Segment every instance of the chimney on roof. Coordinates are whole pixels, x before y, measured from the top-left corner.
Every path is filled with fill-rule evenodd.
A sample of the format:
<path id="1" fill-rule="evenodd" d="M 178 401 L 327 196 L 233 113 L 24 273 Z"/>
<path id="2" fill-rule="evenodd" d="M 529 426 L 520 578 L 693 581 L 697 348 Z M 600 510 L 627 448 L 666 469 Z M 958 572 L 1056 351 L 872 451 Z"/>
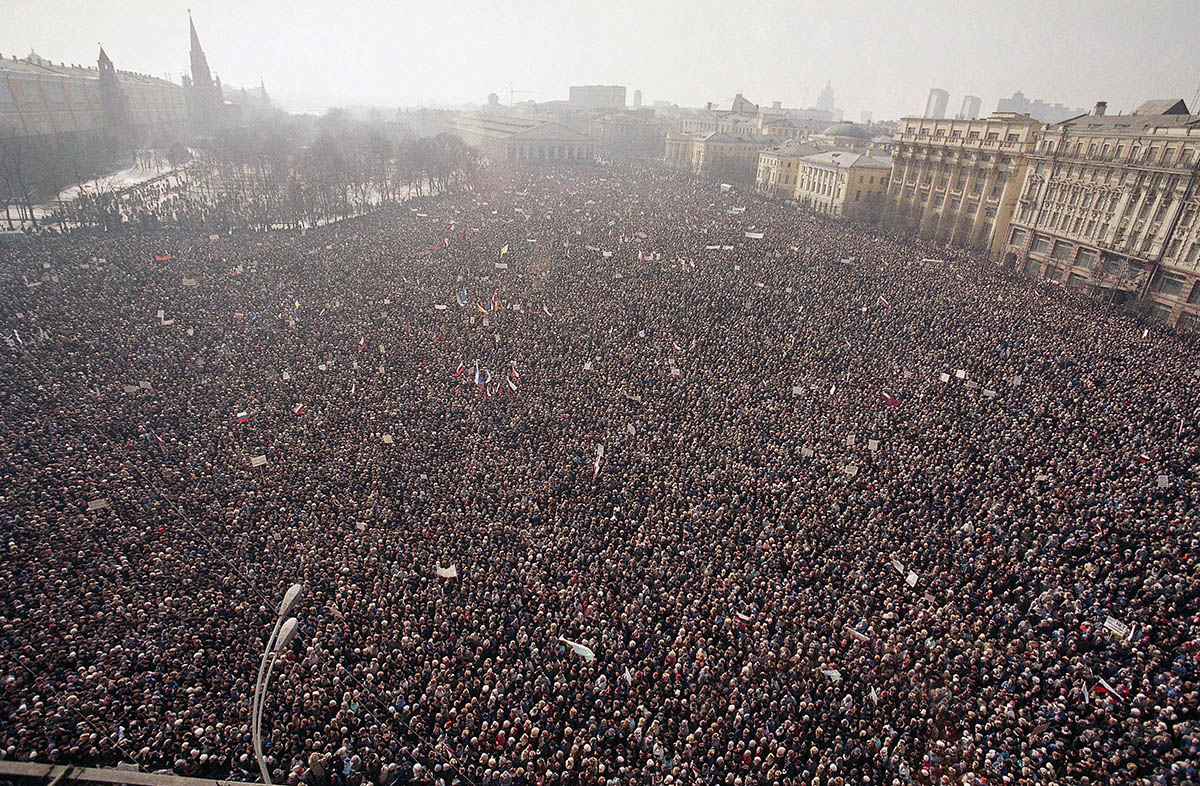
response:
<path id="1" fill-rule="evenodd" d="M 1104 116 L 1106 112 L 1107 102 L 1105 101 L 1098 101 L 1095 105 L 1093 113 L 1094 117 L 1100 117 Z"/>
<path id="2" fill-rule="evenodd" d="M 711 111 L 712 107 L 712 102 L 710 101 L 711 102 L 706 102 L 706 110 L 707 110 Z"/>

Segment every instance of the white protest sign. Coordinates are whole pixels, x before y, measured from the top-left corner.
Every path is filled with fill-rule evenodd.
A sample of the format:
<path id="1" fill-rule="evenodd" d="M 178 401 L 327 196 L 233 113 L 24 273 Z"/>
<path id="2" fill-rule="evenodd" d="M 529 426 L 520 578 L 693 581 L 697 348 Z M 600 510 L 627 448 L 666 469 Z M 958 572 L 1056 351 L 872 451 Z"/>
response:
<path id="1" fill-rule="evenodd" d="M 856 438 L 856 434 L 850 434 L 846 437 L 845 442 L 846 446 L 851 447 L 855 446 Z"/>
<path id="2" fill-rule="evenodd" d="M 88 511 L 92 511 L 110 508 L 110 501 L 106 498 L 93 500 L 88 502 L 87 507 Z"/>
<path id="3" fill-rule="evenodd" d="M 455 578 L 459 575 L 455 564 L 451 564 L 449 567 L 445 568 L 438 566 L 436 568 L 436 573 L 439 578 Z"/>
<path id="4" fill-rule="evenodd" d="M 868 439 L 868 449 L 872 452 L 876 452 L 879 447 L 879 441 L 876 439 Z"/>
<path id="5" fill-rule="evenodd" d="M 846 632 L 850 634 L 856 640 L 864 642 L 869 641 L 869 637 L 847 624 L 845 627 Z"/>
<path id="6" fill-rule="evenodd" d="M 964 369 L 958 369 L 955 373 L 955 377 L 961 380 L 966 378 L 967 374 Z"/>
<path id="7" fill-rule="evenodd" d="M 833 669 L 821 669 L 820 673 L 830 678 L 835 683 L 841 680 L 842 676 L 839 670 Z"/>
<path id="8" fill-rule="evenodd" d="M 943 372 L 939 374 L 939 381 L 944 383 L 948 383 L 950 379 L 949 374 Z"/>
<path id="9" fill-rule="evenodd" d="M 148 381 L 139 381 L 138 386 L 141 389 L 151 389 L 151 383 Z"/>
<path id="10" fill-rule="evenodd" d="M 1157 475 L 1157 484 L 1158 488 L 1165 488 L 1169 487 L 1170 483 L 1168 475 Z"/>
<path id="11" fill-rule="evenodd" d="M 797 396 L 801 395 L 803 390 L 801 386 L 792 386 L 792 394 Z"/>
<path id="12" fill-rule="evenodd" d="M 898 560 L 893 557 L 890 561 L 891 566 L 899 573 L 903 575 L 905 571 L 903 564 Z"/>
<path id="13" fill-rule="evenodd" d="M 381 441 L 385 444 L 389 444 L 389 445 L 394 443 L 394 439 L 392 435 L 388 433 L 382 434 Z"/>
<path id="14" fill-rule="evenodd" d="M 855 465 L 848 465 L 844 468 L 844 472 L 850 477 L 857 476 L 859 468 Z"/>
<path id="15" fill-rule="evenodd" d="M 122 385 L 124 393 L 137 393 L 140 388 L 136 385 Z"/>
<path id="16" fill-rule="evenodd" d="M 189 278 L 185 277 L 182 281 L 182 285 L 186 287 L 193 287 L 198 286 L 198 281 L 193 278 Z"/>
<path id="17" fill-rule="evenodd" d="M 802 447 L 801 452 L 802 457 L 806 458 L 810 458 L 814 456 L 814 450 L 808 447 Z"/>
<path id="18" fill-rule="evenodd" d="M 267 463 L 267 457 L 264 455 L 260 455 L 252 457 L 250 463 L 253 468 L 261 467 Z"/>
<path id="19" fill-rule="evenodd" d="M 1111 616 L 1106 616 L 1103 627 L 1123 639 L 1129 636 L 1131 629 L 1128 625 L 1119 621 Z"/>
<path id="20" fill-rule="evenodd" d="M 909 587 L 915 587 L 918 582 L 919 578 L 915 572 L 909 571 L 907 575 L 905 580 Z"/>
<path id="21" fill-rule="evenodd" d="M 983 389 L 982 394 L 985 397 L 989 399 L 994 399 L 997 395 L 997 391 L 990 389 Z"/>

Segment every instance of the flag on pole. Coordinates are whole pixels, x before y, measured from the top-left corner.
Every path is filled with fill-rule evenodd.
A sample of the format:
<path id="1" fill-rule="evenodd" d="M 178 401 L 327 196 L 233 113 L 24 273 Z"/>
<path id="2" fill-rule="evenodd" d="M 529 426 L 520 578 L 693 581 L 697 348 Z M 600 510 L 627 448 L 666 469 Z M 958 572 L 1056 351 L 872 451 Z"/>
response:
<path id="1" fill-rule="evenodd" d="M 476 387 L 484 387 L 485 383 L 482 373 L 479 367 L 478 360 L 475 360 L 475 366 L 474 379 Z"/>
<path id="2" fill-rule="evenodd" d="M 457 378 L 461 376 L 465 369 L 465 364 L 460 361 L 453 375 L 453 376 Z"/>
<path id="3" fill-rule="evenodd" d="M 1095 689 L 1108 695 L 1112 698 L 1119 702 L 1124 703 L 1124 699 L 1119 694 L 1117 690 L 1103 678 L 1100 678 L 1098 683 L 1095 687 Z"/>
<path id="4" fill-rule="evenodd" d="M 294 415 L 300 415 L 307 411 L 307 405 L 299 403 L 294 406 L 293 411 Z"/>
<path id="5" fill-rule="evenodd" d="M 236 423 L 245 423 L 249 421 L 249 416 L 247 411 L 239 411 L 236 416 Z"/>
<path id="6" fill-rule="evenodd" d="M 900 404 L 900 400 L 892 395 L 889 391 L 883 390 L 881 393 L 881 400 L 888 406 L 897 406 Z"/>
<path id="7" fill-rule="evenodd" d="M 886 307 L 890 305 L 888 301 L 880 294 L 877 298 L 877 304 Z"/>
<path id="8" fill-rule="evenodd" d="M 602 444 L 597 445 L 597 453 L 594 465 L 594 469 L 593 478 L 595 479 L 599 474 L 601 462 L 604 456 L 605 451 L 603 443 Z"/>
<path id="9" fill-rule="evenodd" d="M 545 305 L 542 305 L 542 310 L 546 317 L 552 317 L 551 313 Z"/>
<path id="10" fill-rule="evenodd" d="M 507 386 L 513 393 L 517 393 L 517 386 L 514 380 L 510 378 L 507 381 Z"/>
<path id="11" fill-rule="evenodd" d="M 515 359 L 510 361 L 512 370 L 512 378 L 519 380 L 519 375 L 515 363 Z"/>
<path id="12" fill-rule="evenodd" d="M 508 244 L 504 244 L 506 245 L 503 245 L 500 251 L 500 255 L 502 256 L 508 253 L 509 249 Z"/>

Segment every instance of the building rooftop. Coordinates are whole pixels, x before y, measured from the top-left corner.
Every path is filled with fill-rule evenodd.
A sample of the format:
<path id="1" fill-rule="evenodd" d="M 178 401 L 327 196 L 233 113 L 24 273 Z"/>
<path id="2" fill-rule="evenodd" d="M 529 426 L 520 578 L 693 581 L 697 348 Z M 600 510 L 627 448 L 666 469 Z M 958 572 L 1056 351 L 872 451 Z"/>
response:
<path id="1" fill-rule="evenodd" d="M 832 151 L 819 153 L 803 157 L 805 161 L 817 164 L 830 165 L 840 169 L 847 169 L 857 167 L 891 168 L 892 164 L 890 157 L 882 155 L 870 155 L 862 153 Z"/>
<path id="2" fill-rule="evenodd" d="M 1086 133 L 1124 135 L 1134 135 L 1148 133 L 1157 128 L 1176 127 L 1194 125 L 1200 126 L 1200 115 L 1191 115 L 1183 99 L 1157 99 L 1143 102 L 1133 114 L 1097 115 L 1093 113 L 1082 115 L 1051 125 L 1049 130 L 1061 130 L 1068 129 L 1076 133 Z"/>
<path id="3" fill-rule="evenodd" d="M 0 60 L 0 73 L 15 75 L 48 76 L 86 80 L 94 80 L 99 78 L 99 70 L 95 67 L 86 67 L 78 65 L 55 64 L 32 53 L 29 57 L 20 59 L 12 58 Z M 169 85 L 179 87 L 174 83 L 158 77 L 116 69 L 121 82 L 163 86 Z"/>
<path id="4" fill-rule="evenodd" d="M 865 140 L 870 140 L 871 136 L 869 131 L 863 126 L 849 122 L 841 122 L 826 127 L 822 133 L 827 136 L 833 136 L 850 137 Z"/>

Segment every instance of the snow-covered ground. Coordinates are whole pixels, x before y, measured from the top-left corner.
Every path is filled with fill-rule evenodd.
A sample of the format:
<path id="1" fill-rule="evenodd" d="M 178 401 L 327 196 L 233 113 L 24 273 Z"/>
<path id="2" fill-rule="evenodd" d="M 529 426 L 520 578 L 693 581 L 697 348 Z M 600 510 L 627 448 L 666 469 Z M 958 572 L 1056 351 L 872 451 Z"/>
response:
<path id="1" fill-rule="evenodd" d="M 40 219 L 52 213 L 59 203 L 72 201 L 82 193 L 92 194 L 119 191 L 145 182 L 173 171 L 172 167 L 163 159 L 160 166 L 143 167 L 136 163 L 131 167 L 97 177 L 82 184 L 64 189 L 52 200 L 46 203 L 34 206 L 34 213 Z M 139 161 L 144 157 L 138 156 Z"/>

